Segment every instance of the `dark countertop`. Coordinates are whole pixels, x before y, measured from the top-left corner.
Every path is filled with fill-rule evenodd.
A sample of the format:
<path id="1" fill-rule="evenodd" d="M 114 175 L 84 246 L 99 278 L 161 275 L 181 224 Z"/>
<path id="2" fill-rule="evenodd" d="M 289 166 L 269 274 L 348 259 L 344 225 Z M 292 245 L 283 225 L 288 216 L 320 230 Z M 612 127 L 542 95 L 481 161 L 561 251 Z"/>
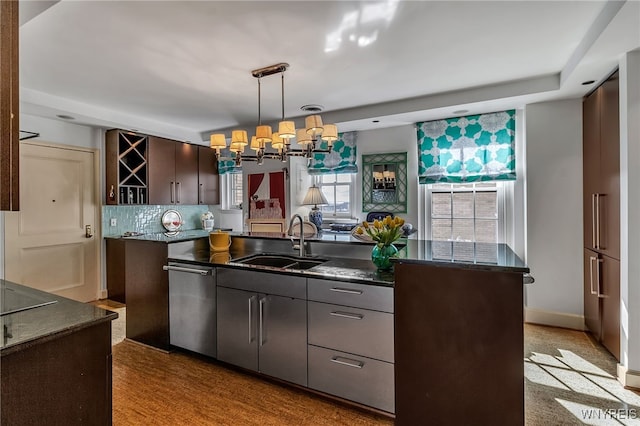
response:
<path id="1" fill-rule="evenodd" d="M 55 338 L 101 322 L 114 320 L 118 317 L 117 313 L 105 310 L 90 304 L 86 304 L 0 279 L 0 305 L 2 313 L 0 317 L 0 324 L 3 330 L 3 338 L 0 344 L 0 355 L 5 355 Z M 35 305 L 38 307 L 28 308 Z"/>
<path id="2" fill-rule="evenodd" d="M 402 263 L 428 264 L 437 266 L 479 270 L 522 273 L 529 273 L 529 268 L 511 249 L 507 244 L 481 243 L 450 241 L 407 240 L 405 248 L 400 251 L 400 257 L 394 261 Z"/>
<path id="3" fill-rule="evenodd" d="M 399 243 L 406 246 L 399 251 L 398 262 L 421 264 L 468 269 L 521 273 L 529 273 L 529 268 L 505 243 L 478 243 L 458 241 L 441 241 L 419 240 L 412 237 L 400 239 Z M 316 275 L 334 279 L 354 280 L 388 284 L 393 284 L 393 274 L 376 272 L 372 263 L 364 260 L 337 258 L 331 258 L 330 261 L 306 271 L 296 273 L 307 276 Z M 188 230 L 175 233 L 150 234 L 123 238 L 148 241 L 156 241 L 168 243 L 203 238 L 208 238 L 209 231 L 201 230 Z M 304 239 L 314 244 L 329 243 L 372 245 L 372 243 L 355 238 L 349 233 L 325 232 L 316 237 Z M 208 252 L 197 255 L 185 255 L 188 259 L 173 258 L 170 260 L 193 262 L 199 264 L 226 265 L 232 267 L 254 267 L 249 265 L 235 265 L 227 259 L 223 262 L 213 262 L 207 259 Z M 232 236 L 253 239 L 262 239 L 289 240 L 290 237 L 282 233 L 252 233 L 228 232 Z M 250 252 L 237 252 L 231 251 L 231 260 L 256 253 Z M 269 268 L 276 272 L 283 272 L 278 268 Z"/>
<path id="4" fill-rule="evenodd" d="M 236 263 L 235 260 L 258 253 L 239 250 L 232 250 L 228 252 L 211 254 L 207 251 L 169 256 L 169 261 L 205 266 L 220 267 L 220 266 L 238 269 L 253 270 L 302 276 L 312 278 L 327 279 L 387 286 L 393 286 L 394 282 L 393 272 L 379 272 L 371 261 L 361 259 L 335 258 L 324 256 L 318 258 L 328 259 L 322 264 L 306 270 L 283 270 L 279 268 Z"/>

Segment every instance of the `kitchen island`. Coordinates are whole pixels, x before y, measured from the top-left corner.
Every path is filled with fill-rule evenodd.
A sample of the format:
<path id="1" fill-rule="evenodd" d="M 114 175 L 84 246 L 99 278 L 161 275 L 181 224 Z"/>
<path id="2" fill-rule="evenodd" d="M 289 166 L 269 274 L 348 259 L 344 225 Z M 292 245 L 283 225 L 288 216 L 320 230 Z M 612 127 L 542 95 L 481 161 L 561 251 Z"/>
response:
<path id="1" fill-rule="evenodd" d="M 116 313 L 0 279 L 0 321 L 3 331 L 3 338 L 0 344 L 0 381 L 1 385 L 0 410 L 0 425 L 53 423 L 58 424 L 111 425 L 111 321 L 119 317 Z"/>
<path id="2" fill-rule="evenodd" d="M 218 289 L 217 304 L 217 359 L 274 377 L 280 373 L 261 370 L 261 365 L 268 361 L 261 343 L 249 352 L 257 361 L 226 351 L 230 336 L 241 336 L 238 341 L 252 345 L 262 325 L 251 322 L 263 317 L 256 306 L 283 312 L 290 307 L 268 308 L 270 301 L 298 300 L 294 316 L 280 324 L 307 324 L 307 356 L 302 359 L 302 345 L 290 359 L 303 373 L 308 360 L 307 377 L 302 373 L 284 380 L 394 414 L 397 424 L 506 424 L 524 424 L 523 323 L 523 276 L 529 270 L 507 245 L 458 242 L 437 242 L 408 239 L 398 241 L 401 248 L 393 272 L 378 272 L 370 259 L 372 246 L 347 235 L 326 234 L 306 241 L 307 259 L 310 267 L 283 268 L 252 262 L 251 258 L 272 255 L 296 256 L 291 240 L 283 234 L 232 234 L 232 244 L 228 252 L 210 254 L 206 237 L 174 241 L 155 236 L 133 242 L 140 263 L 157 248 L 159 254 L 153 267 L 142 267 L 147 284 L 162 285 L 160 293 L 167 294 L 169 287 L 168 273 L 162 270 L 162 264 L 187 269 L 191 266 L 208 268 Z M 331 380 L 321 380 L 337 364 L 347 365 L 347 369 L 333 374 Z M 375 324 L 359 329 L 350 326 L 365 323 L 360 319 L 377 317 Z M 164 317 L 169 324 L 168 295 L 163 298 Z M 323 374 L 316 374 L 317 364 L 324 359 L 334 362 L 322 366 Z M 238 322 L 245 325 L 229 334 L 224 332 Z M 329 317 L 345 320 L 340 326 L 323 319 Z M 384 294 L 367 302 L 365 294 Z M 370 376 L 357 376 L 368 368 L 374 369 Z M 171 349 L 167 327 L 165 349 Z M 305 335 L 299 329 L 293 335 Z M 277 352 L 279 358 L 287 353 Z"/>

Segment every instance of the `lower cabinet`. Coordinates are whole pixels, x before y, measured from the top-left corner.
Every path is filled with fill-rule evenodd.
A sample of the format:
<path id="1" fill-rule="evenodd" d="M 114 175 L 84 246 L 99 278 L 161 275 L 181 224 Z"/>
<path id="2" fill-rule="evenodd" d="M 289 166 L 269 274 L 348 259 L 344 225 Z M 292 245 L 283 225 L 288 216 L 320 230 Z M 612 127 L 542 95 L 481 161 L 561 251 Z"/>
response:
<path id="1" fill-rule="evenodd" d="M 279 292 L 281 282 L 293 278 L 293 293 L 301 285 L 306 288 L 305 279 L 300 277 L 289 277 L 276 274 L 262 273 L 258 276 L 254 276 L 255 272 L 224 269 L 219 268 L 217 293 L 218 305 L 217 333 L 218 359 L 225 362 L 304 386 L 307 386 L 307 333 L 306 320 L 307 312 L 306 300 L 298 298 L 228 287 L 251 287 L 256 286 L 266 291 L 270 288 L 269 282 L 278 283 L 272 289 Z"/>
<path id="2" fill-rule="evenodd" d="M 395 412 L 394 381 L 394 334 L 393 289 L 389 287 L 316 279 L 308 279 L 308 300 L 309 365 L 308 369 L 309 387 L 324 392 L 389 412 Z"/>
<path id="3" fill-rule="evenodd" d="M 600 341 L 619 361 L 620 358 L 620 262 L 608 256 L 597 253 L 588 249 L 584 249 L 584 306 L 585 324 L 596 340 Z"/>
<path id="4" fill-rule="evenodd" d="M 217 268 L 217 359 L 228 363 L 391 413 L 395 412 L 393 288 L 388 287 L 302 277 L 282 274 L 225 268 Z"/>
<path id="5" fill-rule="evenodd" d="M 394 412 L 394 365 L 391 363 L 325 348 L 309 345 L 309 387 L 327 393 L 389 412 Z"/>

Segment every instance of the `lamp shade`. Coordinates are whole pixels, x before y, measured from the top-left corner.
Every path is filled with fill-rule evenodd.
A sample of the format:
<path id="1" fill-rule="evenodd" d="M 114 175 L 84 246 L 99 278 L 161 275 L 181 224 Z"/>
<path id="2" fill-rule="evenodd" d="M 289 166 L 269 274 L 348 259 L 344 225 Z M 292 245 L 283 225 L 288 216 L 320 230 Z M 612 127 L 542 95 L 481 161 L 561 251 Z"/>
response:
<path id="1" fill-rule="evenodd" d="M 223 134 L 212 134 L 210 137 L 210 147 L 218 150 L 226 148 L 226 142 L 225 135 Z"/>
<path id="2" fill-rule="evenodd" d="M 264 147 L 264 145 L 261 146 L 261 145 L 257 140 L 256 136 L 252 136 L 251 138 L 250 147 L 252 149 L 256 151 L 257 151 L 262 147 Z"/>
<path id="3" fill-rule="evenodd" d="M 326 124 L 323 126 L 322 139 L 325 140 L 330 143 L 338 139 L 337 125 L 333 124 Z"/>
<path id="4" fill-rule="evenodd" d="M 281 150 L 284 146 L 284 141 L 280 136 L 278 132 L 274 132 L 272 135 L 272 148 L 277 150 Z"/>
<path id="5" fill-rule="evenodd" d="M 305 129 L 297 129 L 296 134 L 297 144 L 304 146 L 308 145 L 308 144 L 312 143 L 312 140 L 309 134 L 308 135 Z"/>
<path id="6" fill-rule="evenodd" d="M 233 152 L 241 153 L 244 152 L 244 151 L 246 144 L 244 144 L 236 142 L 232 142 L 230 145 L 230 150 Z"/>
<path id="7" fill-rule="evenodd" d="M 281 121 L 279 124 L 278 129 L 278 133 L 281 139 L 288 139 L 293 138 L 296 136 L 295 131 L 295 123 L 292 121 Z"/>
<path id="8" fill-rule="evenodd" d="M 238 145 L 242 145 L 243 149 L 248 143 L 248 139 L 246 130 L 233 130 L 232 133 L 231 142 L 232 150 L 234 144 Z"/>
<path id="9" fill-rule="evenodd" d="M 272 131 L 271 126 L 265 125 L 260 125 L 256 127 L 256 137 L 258 142 L 261 143 L 268 143 L 272 141 L 271 137 L 272 135 Z"/>
<path id="10" fill-rule="evenodd" d="M 305 125 L 307 133 L 313 136 L 322 134 L 323 130 L 323 124 L 322 119 L 320 115 L 312 115 L 305 118 Z"/>
<path id="11" fill-rule="evenodd" d="M 308 190 L 303 200 L 302 205 L 312 205 L 316 206 L 319 204 L 328 204 L 328 203 L 324 195 L 319 188 L 313 185 Z"/>

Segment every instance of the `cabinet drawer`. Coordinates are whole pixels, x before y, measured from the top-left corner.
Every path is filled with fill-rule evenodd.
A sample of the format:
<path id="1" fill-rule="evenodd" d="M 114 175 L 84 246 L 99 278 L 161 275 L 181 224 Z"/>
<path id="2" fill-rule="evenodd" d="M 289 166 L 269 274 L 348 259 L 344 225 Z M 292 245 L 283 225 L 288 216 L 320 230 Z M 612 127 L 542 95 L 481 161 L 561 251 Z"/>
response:
<path id="1" fill-rule="evenodd" d="M 393 413 L 395 409 L 394 390 L 394 368 L 393 364 L 309 345 L 308 350 L 308 383 L 310 388 Z"/>
<path id="2" fill-rule="evenodd" d="M 394 321 L 393 314 L 336 305 L 314 302 L 308 302 L 308 321 L 309 344 L 330 348 L 390 362 L 394 362 Z"/>
<path id="3" fill-rule="evenodd" d="M 217 268 L 217 285 L 220 286 L 244 290 L 302 299 L 306 299 L 306 278 L 282 274 L 225 268 Z"/>
<path id="4" fill-rule="evenodd" d="M 338 281 L 334 281 L 308 278 L 308 294 L 309 300 L 344 305 L 393 313 L 393 288 L 381 286 L 354 283 Z"/>

